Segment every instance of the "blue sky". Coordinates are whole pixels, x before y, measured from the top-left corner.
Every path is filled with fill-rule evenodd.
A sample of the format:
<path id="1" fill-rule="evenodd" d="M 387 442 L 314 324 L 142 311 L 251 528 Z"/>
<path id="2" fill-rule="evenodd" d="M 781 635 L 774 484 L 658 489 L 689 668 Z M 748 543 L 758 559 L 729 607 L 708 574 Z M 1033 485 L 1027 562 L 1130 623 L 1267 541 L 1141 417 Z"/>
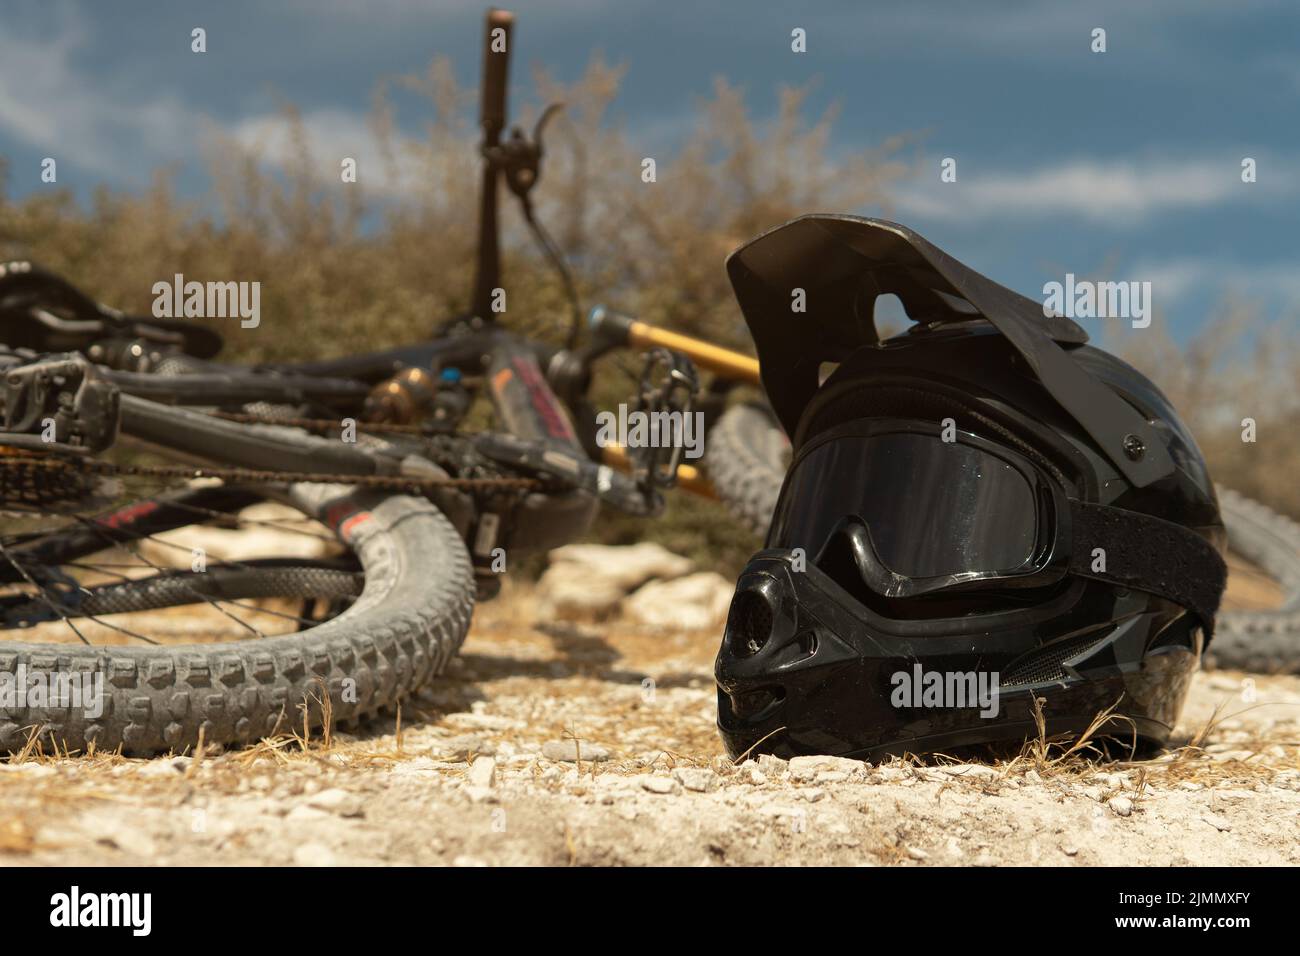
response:
<path id="1" fill-rule="evenodd" d="M 613 115 L 646 150 L 680 137 L 719 74 L 744 87 L 755 114 L 771 113 L 779 86 L 818 80 L 811 106 L 842 105 L 832 148 L 850 151 L 908 131 L 919 140 L 922 159 L 916 176 L 895 186 L 890 213 L 969 264 L 1033 297 L 1066 273 L 1152 282 L 1158 322 L 1182 340 L 1215 318 L 1215 305 L 1225 293 L 1249 297 L 1271 318 L 1295 323 L 1300 310 L 1300 5 L 1284 0 L 1096 0 L 1086 3 L 840 2 L 786 3 L 643 0 L 520 0 L 515 92 L 526 86 L 527 65 L 544 64 L 565 81 L 578 77 L 595 49 L 629 69 Z M 300 106 L 314 135 L 346 155 L 358 152 L 376 79 L 421 70 L 437 53 L 452 56 L 462 82 L 476 83 L 482 6 L 446 0 L 127 0 L 96 2 L 5 0 L 0 38 L 0 152 L 11 160 L 9 190 L 18 197 L 40 189 L 39 162 L 46 155 L 59 159 L 59 182 L 85 197 L 95 185 L 140 189 L 158 164 L 173 164 L 181 191 L 200 199 L 208 183 L 201 154 L 205 127 L 245 133 L 273 122 L 282 100 Z M 194 25 L 207 28 L 209 53 L 192 55 L 188 35 Z M 1258 182 L 1242 184 L 1240 161 L 1249 155 L 1258 162 Z M 939 183 L 939 162 L 957 158 L 958 182 Z M 790 52 L 792 28 L 808 30 L 808 53 Z M 1090 52 L 1091 30 L 1107 30 L 1107 53 Z M 402 111 L 417 136 L 420 116 Z"/>

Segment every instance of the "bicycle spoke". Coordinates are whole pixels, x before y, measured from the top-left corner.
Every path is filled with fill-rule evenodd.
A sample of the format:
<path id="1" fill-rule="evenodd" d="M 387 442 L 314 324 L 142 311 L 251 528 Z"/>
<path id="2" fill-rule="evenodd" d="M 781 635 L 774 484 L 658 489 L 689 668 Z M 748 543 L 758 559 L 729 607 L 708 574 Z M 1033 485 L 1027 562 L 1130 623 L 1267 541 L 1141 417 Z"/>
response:
<path id="1" fill-rule="evenodd" d="M 225 609 L 215 600 L 186 584 L 182 580 L 181 585 L 190 593 L 257 637 L 263 639 L 266 635 L 259 630 Z M 109 536 L 101 532 L 102 524 L 87 518 L 80 518 L 85 524 L 90 525 L 94 532 L 115 546 L 122 547 L 134 557 L 144 562 L 156 572 L 163 572 L 167 570 L 155 564 L 138 551 L 127 544 L 122 542 L 116 542 Z M 145 536 L 149 540 L 157 540 L 150 536 Z"/>
<path id="2" fill-rule="evenodd" d="M 44 590 L 18 561 L 12 557 L 8 549 L 0 544 L 0 552 L 25 580 L 37 590 L 35 596 L 61 619 L 85 645 L 94 646 L 64 612 L 64 606 L 51 601 Z M 96 616 L 87 614 L 85 617 L 99 625 L 156 646 L 159 642 L 153 640 L 144 635 L 102 620 Z"/>

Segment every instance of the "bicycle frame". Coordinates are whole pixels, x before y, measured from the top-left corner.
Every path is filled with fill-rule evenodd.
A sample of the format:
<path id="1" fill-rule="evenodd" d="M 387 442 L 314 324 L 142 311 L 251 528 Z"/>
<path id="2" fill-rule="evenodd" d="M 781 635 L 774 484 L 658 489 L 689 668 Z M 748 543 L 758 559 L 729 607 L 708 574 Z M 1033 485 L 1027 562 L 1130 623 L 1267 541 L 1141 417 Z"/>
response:
<path id="1" fill-rule="evenodd" d="M 254 402 L 310 403 L 333 414 L 358 415 L 373 387 L 411 367 L 435 372 L 450 368 L 483 378 L 506 431 L 521 439 L 548 442 L 624 471 L 632 464 L 625 448 L 598 448 L 588 429 L 573 427 L 591 408 L 585 403 L 594 361 L 612 351 L 669 349 L 715 375 L 715 383 L 759 384 L 758 362 L 749 356 L 598 307 L 591 312 L 589 341 L 583 346 L 550 347 L 509 333 L 496 324 L 489 302 L 501 283 L 498 201 L 502 176 L 522 204 L 530 225 L 542 235 L 526 199 L 540 172 L 542 122 L 531 141 L 516 127 L 504 142 L 510 50 L 514 20 L 510 12 L 493 9 L 486 16 L 483 53 L 483 85 L 480 111 L 482 170 L 476 266 L 470 313 L 447 322 L 435 339 L 370 353 L 320 361 L 266 364 L 248 370 L 211 361 L 217 345 L 201 337 L 192 349 L 188 323 L 172 323 L 163 339 L 195 359 L 188 375 L 159 375 L 127 370 L 105 370 L 102 375 L 128 398 L 147 399 L 146 403 L 126 402 L 123 431 L 158 443 L 173 425 L 149 403 L 205 406 Z M 47 283 L 82 316 L 109 319 L 105 326 L 121 337 L 125 319 L 129 329 L 154 328 L 150 319 L 134 320 L 104 308 L 57 277 L 32 275 L 30 281 Z M 697 493 L 712 493 L 701 473 L 684 465 L 675 472 L 683 487 Z M 182 436 L 172 438 L 193 453 L 211 456 L 212 444 L 196 433 L 191 442 Z M 84 349 L 96 363 L 114 352 L 108 343 Z M 220 450 L 233 454 L 237 430 L 232 427 Z M 241 463 L 250 466 L 258 460 L 256 447 L 242 454 Z"/>

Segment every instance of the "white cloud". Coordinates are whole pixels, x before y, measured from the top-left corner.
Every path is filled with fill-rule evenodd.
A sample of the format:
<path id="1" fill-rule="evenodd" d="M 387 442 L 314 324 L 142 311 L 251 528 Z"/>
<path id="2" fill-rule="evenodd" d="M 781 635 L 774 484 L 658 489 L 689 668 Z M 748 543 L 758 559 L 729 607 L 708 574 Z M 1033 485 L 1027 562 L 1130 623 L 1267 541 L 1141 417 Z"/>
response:
<path id="1" fill-rule="evenodd" d="M 1183 257 L 1172 259 L 1141 261 L 1125 273 L 1131 278 L 1152 283 L 1153 298 L 1163 309 L 1187 301 L 1212 301 L 1228 293 L 1248 299 L 1263 302 L 1286 309 L 1300 307 L 1300 274 L 1292 264 L 1286 262 L 1254 263 L 1226 262 L 1221 259 L 1194 257 Z"/>
<path id="2" fill-rule="evenodd" d="M 67 6 L 55 7 L 57 27 L 51 35 L 30 35 L 9 24 L 0 33 L 0 126 L 18 140 L 59 160 L 102 174 L 132 179 L 132 161 L 146 151 L 154 163 L 191 155 L 201 130 L 201 119 L 172 95 L 155 93 L 142 98 L 79 69 L 78 58 L 92 38 L 80 13 Z"/>
<path id="3" fill-rule="evenodd" d="M 957 182 L 940 183 L 937 162 L 923 180 L 900 185 L 894 195 L 898 208 L 909 214 L 943 220 L 1038 219 L 1054 217 L 1073 217 L 1106 224 L 1133 225 L 1162 213 L 1220 204 L 1272 200 L 1300 194 L 1300 176 L 1282 166 L 1260 159 L 1260 181 L 1253 184 L 1242 183 L 1239 160 L 1226 155 L 1221 159 L 1155 159 L 1116 161 L 1078 159 L 1032 169 L 986 175 L 959 160 Z"/>
<path id="4" fill-rule="evenodd" d="M 364 114 L 334 109 L 321 109 L 303 113 L 300 118 L 301 130 L 309 158 L 318 164 L 322 175 L 337 178 L 343 158 L 356 159 L 360 179 L 369 194 L 390 198 L 402 198 L 419 182 L 438 177 L 420 162 L 422 144 L 407 135 L 395 133 L 391 158 L 385 155 Z M 264 114 L 241 121 L 227 131 L 234 141 L 266 164 L 284 169 L 292 168 L 301 162 L 300 149 L 295 140 L 294 123 L 283 114 Z M 468 140 L 463 154 L 465 163 L 475 163 L 475 154 Z M 440 151 L 439 158 L 444 160 L 451 151 Z"/>

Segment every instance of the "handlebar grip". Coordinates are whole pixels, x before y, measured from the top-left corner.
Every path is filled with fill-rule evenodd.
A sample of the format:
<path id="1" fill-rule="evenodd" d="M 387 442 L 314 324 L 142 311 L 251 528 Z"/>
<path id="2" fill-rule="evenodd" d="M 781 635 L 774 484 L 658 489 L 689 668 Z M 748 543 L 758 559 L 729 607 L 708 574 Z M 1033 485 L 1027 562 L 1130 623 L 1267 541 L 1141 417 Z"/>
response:
<path id="1" fill-rule="evenodd" d="M 481 110 L 481 124 L 485 130 L 497 134 L 505 125 L 509 54 L 514 15 L 507 10 L 491 9 L 487 13 L 484 43 L 484 65 Z"/>
<path id="2" fill-rule="evenodd" d="M 636 321 L 633 317 L 610 309 L 603 305 L 597 305 L 591 309 L 588 315 L 588 328 L 595 338 L 606 341 L 613 345 L 622 346 L 628 345 L 631 330 Z"/>
<path id="3" fill-rule="evenodd" d="M 603 306 L 597 306 L 589 313 L 588 324 L 595 341 L 611 347 L 629 346 L 636 349 L 665 348 L 685 355 L 697 365 L 730 381 L 741 381 L 761 386 L 760 368 L 757 360 L 739 352 L 721 347 L 709 342 L 648 324 L 633 317 L 610 310 Z"/>

